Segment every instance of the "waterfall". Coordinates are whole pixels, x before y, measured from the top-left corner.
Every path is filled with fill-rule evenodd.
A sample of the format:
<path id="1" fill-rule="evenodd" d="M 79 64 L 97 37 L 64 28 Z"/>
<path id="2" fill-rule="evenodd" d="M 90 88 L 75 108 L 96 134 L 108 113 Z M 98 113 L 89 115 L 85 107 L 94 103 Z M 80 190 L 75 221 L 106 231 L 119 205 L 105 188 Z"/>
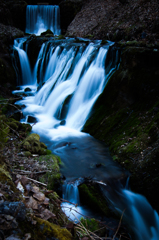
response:
<path id="1" fill-rule="evenodd" d="M 25 40 L 26 39 L 19 39 L 19 42 L 18 40 L 14 40 L 14 48 L 17 52 L 19 56 L 19 60 L 21 68 L 22 69 L 24 69 L 21 72 L 22 75 L 21 80 L 21 85 L 32 85 L 34 82 L 31 71 L 29 60 L 27 54 L 27 53 L 23 48 L 23 44 Z M 17 67 L 16 68 L 17 70 Z"/>
<path id="2" fill-rule="evenodd" d="M 32 99 L 30 103 L 35 106 L 40 110 L 35 117 L 37 118 L 39 123 L 41 123 L 49 128 L 48 122 L 45 122 L 46 118 L 49 119 L 51 128 L 57 126 L 61 121 L 65 111 L 65 122 L 66 128 L 72 129 L 79 131 L 82 129 L 88 117 L 93 105 L 98 97 L 102 92 L 107 83 L 110 73 L 116 69 L 117 65 L 113 63 L 115 65 L 106 74 L 105 65 L 109 48 L 113 44 L 111 43 L 101 47 L 101 41 L 90 42 L 89 44 L 84 42 L 82 44 L 76 43 L 73 38 L 69 43 L 66 41 L 58 41 L 51 41 L 43 43 L 39 52 L 36 63 L 34 67 L 33 73 L 31 73 L 29 62 L 30 59 L 26 58 L 27 64 L 22 59 L 20 54 L 22 50 L 26 57 L 27 57 L 27 51 L 21 47 L 16 47 L 17 41 L 15 44 L 14 49 L 18 51 L 21 68 L 23 85 L 31 85 L 31 80 L 34 87 L 38 82 L 41 87 L 37 93 Z M 67 111 L 65 102 L 68 98 L 69 96 L 71 99 L 67 106 L 68 110 Z M 23 76 L 26 76 L 28 80 L 23 79 Z M 28 108 L 23 111 L 28 113 Z M 40 83 L 37 78 L 37 75 L 39 76 Z M 33 114 L 30 107 L 31 116 Z M 29 107 L 28 102 L 25 106 Z M 29 42 L 24 44 L 28 46 Z M 33 108 L 34 113 L 35 115 L 35 108 Z M 119 59 L 115 59 L 116 63 Z"/>
<path id="3" fill-rule="evenodd" d="M 123 213 L 123 219 L 127 225 L 131 230 L 132 239 L 139 240 L 157 240 L 159 237 L 159 216 L 157 212 L 153 209 L 145 197 L 139 194 L 135 193 L 128 189 L 123 187 L 119 182 L 119 185 L 117 185 L 111 182 L 109 186 L 100 185 L 100 187 L 106 198 L 107 199 L 111 202 L 117 211 L 120 215 L 120 217 Z"/>
<path id="4" fill-rule="evenodd" d="M 61 32 L 60 27 L 60 13 L 59 6 L 43 5 L 28 5 L 26 9 L 26 33 L 34 34 L 39 35 L 43 32 L 49 29 L 55 34 L 53 35 L 60 35 Z"/>
<path id="5" fill-rule="evenodd" d="M 111 54 L 107 54 L 114 49 L 111 42 L 103 46 L 100 41 L 85 41 L 80 39 L 81 43 L 75 39 L 59 40 L 52 40 L 42 43 L 33 72 L 30 68 L 29 60 L 27 56 L 27 50 L 25 46 L 29 46 L 26 39 L 15 40 L 14 51 L 15 57 L 17 61 L 15 69 L 20 68 L 21 76 L 20 83 L 21 91 L 24 90 L 24 86 L 29 85 L 31 90 L 37 88 L 32 96 L 26 97 L 16 103 L 26 106 L 23 110 L 24 117 L 23 121 L 27 123 L 27 118 L 30 114 L 37 119 L 37 123 L 33 126 L 33 131 L 38 133 L 51 141 L 50 145 L 54 153 L 58 154 L 65 162 L 65 172 L 68 168 L 67 177 L 73 178 L 76 174 L 76 178 L 85 176 L 90 172 L 94 178 L 100 183 L 100 179 L 105 182 L 109 179 L 120 179 L 123 173 L 121 169 L 107 159 L 105 154 L 102 155 L 101 148 L 96 149 L 97 143 L 87 134 L 80 132 L 89 116 L 94 103 L 105 87 L 111 74 L 118 68 L 118 50 L 114 50 L 114 56 L 113 60 L 108 58 Z M 132 230 L 133 239 L 138 240 L 157 240 L 159 237 L 159 216 L 144 197 L 120 186 L 114 188 L 111 184 L 109 190 L 104 184 L 101 188 L 107 197 L 121 215 L 125 208 L 124 218 Z M 67 200 L 75 204 L 79 204 L 78 186 L 79 182 L 73 181 L 64 185 L 64 193 L 63 197 Z M 67 214 L 70 215 L 70 207 L 69 203 L 63 203 L 62 207 L 66 211 L 68 208 Z M 98 160 L 102 167 L 98 168 L 94 167 Z M 80 212 L 82 208 L 79 206 L 73 210 Z M 85 156 L 80 158 L 81 153 Z M 84 215 L 88 215 L 85 210 Z M 71 214 L 70 218 L 73 218 Z"/>

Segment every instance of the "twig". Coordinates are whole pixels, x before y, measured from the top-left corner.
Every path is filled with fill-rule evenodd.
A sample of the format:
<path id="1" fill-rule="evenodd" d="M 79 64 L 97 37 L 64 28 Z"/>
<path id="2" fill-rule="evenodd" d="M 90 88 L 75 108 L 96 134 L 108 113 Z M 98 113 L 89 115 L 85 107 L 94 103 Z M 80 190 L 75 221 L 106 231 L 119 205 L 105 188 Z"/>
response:
<path id="1" fill-rule="evenodd" d="M 16 106 L 12 104 L 8 103 L 0 103 L 2 104 L 6 105 L 4 104 L 9 105 L 11 106 L 14 107 L 22 114 L 22 111 Z M 13 114 L 12 113 L 12 115 L 13 115 Z"/>
<path id="2" fill-rule="evenodd" d="M 123 211 L 119 222 L 118 227 L 115 233 L 115 235 L 114 235 L 112 240 L 114 240 L 118 232 L 121 225 L 121 223 L 123 216 L 126 209 L 124 209 L 124 211 Z"/>
<path id="3" fill-rule="evenodd" d="M 67 200 L 60 198 L 60 201 L 63 202 L 67 202 L 77 207 L 78 205 L 79 204 L 75 204 Z"/>
<path id="4" fill-rule="evenodd" d="M 4 132 L 4 133 L 11 138 L 11 137 L 8 133 L 6 134 L 6 133 L 1 127 L 0 130 Z"/>
<path id="5" fill-rule="evenodd" d="M 38 172 L 34 172 L 22 170 L 18 169 L 14 169 L 14 171 L 22 172 L 20 173 L 23 174 L 42 174 L 48 172 L 52 172 L 48 170 Z"/>
<path id="6" fill-rule="evenodd" d="M 0 100 L 0 102 L 6 101 L 15 100 L 21 99 L 21 97 L 17 98 L 6 99 Z"/>
<path id="7" fill-rule="evenodd" d="M 36 180 L 26 177 L 27 179 L 39 184 L 44 186 L 48 186 L 47 185 Z"/>
<path id="8" fill-rule="evenodd" d="M 3 123 L 13 131 L 15 132 L 18 137 L 19 137 L 19 134 L 7 124 L 5 122 Z"/>
<path id="9" fill-rule="evenodd" d="M 81 215 L 82 216 L 86 218 L 93 219 L 90 217 L 82 214 L 76 210 L 70 207 L 63 206 L 63 208 L 69 208 L 69 209 L 74 211 Z M 102 222 L 98 220 L 95 221 L 97 222 L 104 225 L 105 227 L 113 231 L 115 231 L 115 230 Z M 130 240 L 131 239 L 127 237 L 122 235 L 121 233 L 121 236 L 125 238 Z M 115 234 L 117 234 L 118 229 L 119 230 L 120 226 L 118 224 L 118 228 L 116 232 Z M 121 225 L 121 219 L 120 220 L 119 224 Z M 124 214 L 125 209 L 123 212 Z M 121 218 L 123 217 L 123 213 L 122 216 Z M 73 212 L 72 214 L 74 215 Z"/>

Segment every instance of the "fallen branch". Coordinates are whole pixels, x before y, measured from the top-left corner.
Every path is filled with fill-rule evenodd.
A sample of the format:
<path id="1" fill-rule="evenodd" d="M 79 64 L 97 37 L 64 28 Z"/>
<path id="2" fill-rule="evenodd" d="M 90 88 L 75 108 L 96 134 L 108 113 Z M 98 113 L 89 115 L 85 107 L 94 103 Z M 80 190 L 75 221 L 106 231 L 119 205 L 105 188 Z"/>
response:
<path id="1" fill-rule="evenodd" d="M 38 172 L 34 172 L 22 170 L 18 169 L 14 169 L 14 171 L 21 172 L 21 174 L 43 174 L 47 172 L 52 172 L 48 170 Z"/>
<path id="2" fill-rule="evenodd" d="M 47 187 L 47 184 L 42 183 L 36 180 L 26 177 L 27 179 L 39 184 Z"/>
<path id="3" fill-rule="evenodd" d="M 67 202 L 75 206 L 76 208 L 78 205 L 79 204 L 75 204 L 67 200 L 60 198 L 60 201 L 63 202 Z"/>

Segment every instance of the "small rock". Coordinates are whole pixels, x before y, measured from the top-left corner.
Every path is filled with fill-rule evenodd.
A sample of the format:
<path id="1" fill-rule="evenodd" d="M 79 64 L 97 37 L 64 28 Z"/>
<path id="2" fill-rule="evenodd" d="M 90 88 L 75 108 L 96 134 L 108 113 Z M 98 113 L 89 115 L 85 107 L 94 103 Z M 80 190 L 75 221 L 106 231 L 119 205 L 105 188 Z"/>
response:
<path id="1" fill-rule="evenodd" d="M 36 118 L 32 116 L 28 116 L 28 118 L 27 122 L 30 123 L 36 123 L 37 121 L 37 119 Z"/>
<path id="2" fill-rule="evenodd" d="M 6 202 L 8 201 L 4 202 L 1 204 L 0 205 L 0 214 L 4 214 L 13 216 L 18 220 L 22 220 L 22 222 L 25 218 L 26 213 L 26 209 L 24 203 L 20 202 Z"/>
<path id="3" fill-rule="evenodd" d="M 31 92 L 32 90 L 28 87 L 26 88 L 25 88 L 24 92 Z"/>
<path id="4" fill-rule="evenodd" d="M 66 124 L 66 120 L 62 120 L 60 123 L 60 125 L 65 125 Z"/>

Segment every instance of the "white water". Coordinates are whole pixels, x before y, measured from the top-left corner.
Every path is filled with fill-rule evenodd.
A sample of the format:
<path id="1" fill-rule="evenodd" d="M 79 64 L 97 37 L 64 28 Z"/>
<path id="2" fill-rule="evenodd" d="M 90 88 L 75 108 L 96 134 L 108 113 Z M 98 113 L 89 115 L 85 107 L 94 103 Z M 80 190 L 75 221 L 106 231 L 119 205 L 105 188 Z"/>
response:
<path id="1" fill-rule="evenodd" d="M 48 137 L 50 141 L 54 141 L 54 146 L 61 145 L 57 148 L 57 153 L 68 151 L 74 156 L 74 161 L 78 161 L 78 157 L 76 149 L 80 150 L 79 145 L 75 144 L 73 138 L 78 138 L 80 143 L 86 138 L 87 134 L 80 132 L 84 125 L 88 117 L 94 103 L 104 88 L 113 69 L 106 74 L 105 67 L 105 62 L 107 57 L 108 45 L 104 47 L 100 46 L 100 43 L 91 43 L 86 46 L 85 44 L 81 46 L 74 44 L 68 46 L 67 42 L 59 42 L 59 45 L 55 44 L 51 44 L 48 53 L 46 47 L 48 43 L 44 43 L 41 48 L 33 73 L 30 73 L 30 67 L 26 52 L 23 49 L 23 40 L 18 44 L 16 40 L 14 48 L 19 53 L 19 58 L 22 74 L 22 90 L 27 83 L 33 89 L 37 83 L 37 69 L 40 68 L 40 73 L 43 77 L 43 85 L 39 91 L 34 96 L 26 97 L 16 104 L 23 104 L 27 107 L 23 111 L 25 117 L 24 121 L 26 121 L 28 115 L 32 115 L 36 117 L 39 122 L 33 127 L 33 131 L 37 132 L 42 136 Z M 124 214 L 126 220 L 133 232 L 135 240 L 155 240 L 159 239 L 159 216 L 152 208 L 146 199 L 142 196 L 134 193 L 126 189 L 118 188 L 116 194 L 107 193 L 110 200 L 118 211 L 121 213 L 126 209 Z M 71 202 L 79 204 L 78 185 L 76 182 L 66 186 L 66 192 L 63 197 Z M 71 95 L 71 100 L 67 105 L 66 116 L 65 118 L 66 122 L 65 126 L 60 126 L 60 116 L 64 101 Z M 68 215 L 71 207 L 68 203 L 63 203 L 63 209 L 68 209 Z M 46 69 L 43 59 L 47 59 L 48 63 Z M 29 71 L 29 79 L 24 77 Z M 109 167 L 104 168 L 106 175 L 109 168 Z M 64 140 L 71 136 L 71 141 Z M 82 160 L 78 165 L 83 165 Z M 89 145 L 89 139 L 85 146 Z M 99 173 L 98 177 L 104 177 Z M 87 215 L 85 209 L 83 213 Z M 74 219 L 74 215 L 69 217 Z M 25 54 L 25 58 L 21 57 Z M 41 65 L 39 63 L 42 58 Z M 81 211 L 78 207 L 77 211 Z M 83 147 L 82 151 L 86 150 Z M 84 166 L 83 171 L 86 170 Z M 71 163 L 69 163 L 71 168 Z"/>
<path id="2" fill-rule="evenodd" d="M 39 35 L 43 32 L 49 29 L 55 34 L 53 35 L 60 35 L 61 32 L 60 27 L 60 11 L 59 6 L 43 5 L 28 5 L 26 9 L 26 33 L 34 34 Z"/>

